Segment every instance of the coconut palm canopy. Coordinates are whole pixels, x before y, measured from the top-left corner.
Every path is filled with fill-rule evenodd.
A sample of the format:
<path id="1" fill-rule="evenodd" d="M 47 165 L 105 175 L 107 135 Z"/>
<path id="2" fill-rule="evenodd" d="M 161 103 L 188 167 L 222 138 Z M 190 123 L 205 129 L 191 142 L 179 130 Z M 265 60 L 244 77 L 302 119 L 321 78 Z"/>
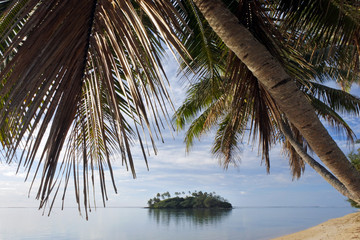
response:
<path id="1" fill-rule="evenodd" d="M 344 130 L 351 141 L 354 137 L 353 132 L 338 113 L 343 112 L 354 114 L 359 114 L 360 102 L 358 98 L 340 90 L 333 89 L 321 84 L 325 81 L 332 79 L 336 80 L 343 86 L 359 81 L 359 52 L 353 50 L 359 48 L 356 36 L 359 28 L 359 22 L 356 15 L 348 16 L 347 9 L 341 12 L 337 5 L 329 1 L 327 5 L 330 11 L 326 12 L 321 11 L 325 3 L 313 4 L 312 8 L 302 2 L 295 2 L 289 5 L 286 1 L 277 3 L 279 7 L 260 1 L 223 1 L 239 20 L 267 49 L 282 65 L 290 76 L 296 80 L 299 88 L 304 92 L 308 99 L 316 110 L 318 115 L 340 130 Z M 305 165 L 302 160 L 282 135 L 278 123 L 284 121 L 291 125 L 269 93 L 247 67 L 220 39 L 197 10 L 188 4 L 188 20 L 195 32 L 184 43 L 195 61 L 188 60 L 189 64 L 183 63 L 184 73 L 187 77 L 191 77 L 193 68 L 199 73 L 193 79 L 194 84 L 189 88 L 187 99 L 174 115 L 179 129 L 188 128 L 185 140 L 188 150 L 196 139 L 216 126 L 217 132 L 212 152 L 217 155 L 225 168 L 231 163 L 235 164 L 239 159 L 237 144 L 241 142 L 244 134 L 250 132 L 254 140 L 259 136 L 259 146 L 262 150 L 264 160 L 269 171 L 270 165 L 269 152 L 271 144 L 278 142 L 283 142 L 288 154 L 294 177 L 300 177 Z M 301 144 L 305 147 L 309 147 L 306 142 L 296 128 L 292 127 L 293 133 Z M 320 16 L 321 22 L 312 27 Z M 347 73 L 343 71 L 344 65 L 348 68 Z M 338 16 L 339 20 L 335 21 L 333 16 Z M 299 39 L 309 39 L 304 42 Z M 346 54 L 353 57 L 344 57 Z M 303 17 L 309 15 L 313 17 Z M 294 11 L 299 9 L 303 11 Z"/>
<path id="2" fill-rule="evenodd" d="M 222 1 L 218 0 L 209 1 L 193 0 L 213 30 L 229 48 L 250 71 L 252 75 L 258 79 L 260 86 L 264 88 L 279 107 L 285 120 L 295 127 L 295 132 L 299 132 L 321 160 L 338 179 L 341 184 L 352 194 L 351 198 L 360 199 L 360 175 L 349 162 L 345 155 L 340 149 L 320 121 L 314 110 L 314 106 L 300 90 L 298 81 L 306 80 L 306 75 L 299 79 L 286 67 L 281 59 L 276 59 L 276 55 L 258 38 L 256 34 L 252 32 L 248 25 L 243 23 Z M 353 49 L 358 49 L 356 34 L 359 22 L 355 20 L 353 25 L 344 25 L 348 17 L 349 11 L 343 11 L 345 3 L 345 9 L 351 9 L 353 13 L 358 13 L 358 3 L 343 1 L 340 5 L 333 1 L 307 1 L 303 4 L 297 1 L 293 1 L 295 12 L 303 12 L 295 15 L 302 16 L 307 23 L 305 27 L 299 25 L 299 32 L 293 31 L 290 26 L 282 35 L 291 34 L 286 39 L 286 45 L 294 46 L 292 39 L 303 42 L 303 46 L 319 43 L 320 48 L 324 49 L 323 39 L 324 33 L 319 37 L 313 34 L 308 37 L 298 39 L 299 33 L 307 35 L 315 27 L 322 25 L 319 29 L 331 29 L 331 38 L 324 42 L 334 44 L 335 49 L 351 50 L 355 54 Z M 275 25 L 279 27 L 286 26 L 288 13 L 281 7 L 281 2 L 264 2 L 265 11 L 283 9 L 278 15 L 268 15 L 265 19 L 265 23 L 275 20 Z M 324 51 L 316 57 L 318 58 L 313 64 L 318 64 L 318 60 L 324 61 L 326 66 L 330 65 L 335 69 L 341 69 L 338 64 L 345 59 L 348 65 L 354 62 L 358 65 L 358 57 L 352 58 L 338 58 L 330 64 L 321 59 L 323 55 L 329 58 L 332 51 Z M 319 16 L 324 17 L 319 10 L 323 10 L 326 5 L 328 10 L 338 10 L 333 13 L 338 22 L 319 20 Z M 241 122 L 242 114 L 233 114 L 230 120 L 230 127 L 234 126 L 230 132 L 236 137 L 235 131 L 243 127 L 237 123 Z M 298 153 L 304 154 L 303 148 L 295 141 L 291 141 L 293 145 L 300 146 L 295 148 Z M 275 33 L 271 33 L 269 41 L 280 41 Z M 272 113 L 272 117 L 276 117 L 278 126 L 284 125 L 282 120 Z M 349 71 L 349 75 L 354 74 L 356 79 L 358 73 L 356 69 Z M 255 15 L 250 12 L 247 22 L 251 22 Z M 235 105 L 230 108 L 236 111 L 245 105 L 241 104 L 239 108 Z M 234 146 L 234 142 L 224 141 L 227 145 Z M 234 97 L 234 102 L 246 101 Z M 286 134 L 288 139 L 295 139 L 291 134 Z M 345 35 L 338 39 L 338 32 Z M 292 62 L 292 58 L 286 57 L 285 60 Z M 246 1 L 241 1 L 237 6 L 241 6 Z M 222 152 L 221 155 L 228 155 L 228 152 Z M 248 1 L 249 10 L 252 2 Z M 316 45 L 313 45 L 313 49 L 317 50 Z M 334 17 L 328 16 L 327 19 Z M 230 149 L 226 146 L 225 150 Z"/>
<path id="3" fill-rule="evenodd" d="M 136 177 L 130 147 L 135 139 L 139 141 L 146 161 L 147 145 L 153 146 L 155 153 L 154 139 L 161 138 L 160 129 L 168 124 L 167 115 L 169 96 L 166 89 L 167 82 L 161 64 L 163 46 L 167 45 L 183 59 L 185 73 L 196 71 L 201 81 L 192 87 L 189 96 L 199 97 L 196 91 L 205 90 L 204 99 L 197 99 L 188 116 L 192 117 L 205 107 L 212 106 L 197 126 L 211 126 L 219 119 L 212 117 L 221 112 L 222 118 L 216 140 L 215 152 L 230 153 L 240 140 L 238 136 L 247 126 L 247 118 L 253 119 L 252 133 L 259 135 L 265 159 L 269 167 L 269 144 L 278 139 L 278 125 L 280 120 L 291 126 L 301 144 L 306 141 L 280 110 L 274 100 L 243 62 L 230 51 L 211 29 L 192 1 L 169 0 L 165 1 L 143 0 L 85 0 L 69 1 L 8 0 L 1 2 L 0 41 L 1 64 L 0 87 L 1 104 L 0 137 L 7 163 L 17 160 L 19 165 L 35 171 L 33 179 L 40 174 L 41 180 L 37 196 L 40 200 L 40 208 L 48 203 L 51 194 L 56 197 L 63 181 L 63 200 L 70 178 L 74 178 L 76 198 L 80 205 L 80 187 L 83 188 L 83 203 L 86 210 L 89 206 L 90 191 L 95 191 L 95 175 L 99 175 L 102 198 L 106 199 L 105 175 L 108 171 L 114 183 L 110 158 L 116 153 L 121 154 L 123 163 Z M 294 1 L 292 6 L 283 1 L 224 1 L 242 23 L 282 64 L 288 74 L 295 79 L 312 104 L 317 106 L 318 114 L 345 128 L 351 138 L 353 133 L 335 111 L 340 109 L 359 113 L 359 100 L 348 94 L 325 87 L 309 80 L 323 79 L 327 76 L 336 77 L 346 86 L 358 79 L 358 63 L 359 45 L 356 37 L 359 31 L 358 16 L 350 13 L 358 13 L 358 6 L 346 1 L 341 6 L 332 1 Z M 299 158 L 289 146 L 296 169 L 297 175 L 303 166 Z M 337 21 L 329 21 L 333 8 L 338 17 Z M 327 4 L 329 11 L 322 13 L 323 4 Z M 355 66 L 352 71 L 343 72 L 349 66 Z M 225 135 L 228 141 L 219 141 Z"/>

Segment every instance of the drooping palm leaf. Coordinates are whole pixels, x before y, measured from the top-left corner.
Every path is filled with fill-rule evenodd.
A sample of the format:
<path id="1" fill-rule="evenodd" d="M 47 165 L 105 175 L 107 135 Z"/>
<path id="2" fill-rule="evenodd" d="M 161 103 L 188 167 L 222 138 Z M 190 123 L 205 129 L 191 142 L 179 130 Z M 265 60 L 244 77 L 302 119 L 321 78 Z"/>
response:
<path id="1" fill-rule="evenodd" d="M 238 161 L 240 161 L 239 154 L 241 150 L 239 148 L 239 143 L 241 140 L 243 133 L 241 132 L 244 128 L 244 126 L 240 126 L 240 124 L 246 124 L 246 120 L 241 123 L 234 121 L 232 116 L 229 115 L 224 117 L 220 123 L 215 136 L 214 143 L 212 148 L 212 152 L 219 160 L 220 165 L 227 169 L 230 163 L 236 166 Z"/>
<path id="2" fill-rule="evenodd" d="M 312 96 L 308 96 L 311 100 L 312 105 L 314 106 L 316 110 L 318 115 L 322 117 L 328 123 L 332 126 L 336 128 L 339 132 L 344 131 L 348 139 L 352 141 L 353 142 L 355 138 L 355 135 L 353 131 L 350 127 L 345 121 L 334 109 L 330 107 L 326 104 L 318 99 L 317 99 Z"/>
<path id="3" fill-rule="evenodd" d="M 303 91 L 321 100 L 328 106 L 332 109 L 338 112 L 358 115 L 360 112 L 360 99 L 352 94 L 345 92 L 341 90 L 332 88 L 315 82 L 311 82 L 308 86 L 310 88 L 304 87 Z"/>
<path id="4" fill-rule="evenodd" d="M 360 24 L 359 4 L 358 1 L 336 0 L 312 0 L 300 1 L 296 0 L 290 1 L 279 0 L 274 2 L 277 6 L 277 11 L 275 15 L 280 19 L 284 20 L 282 26 L 284 28 L 298 32 L 302 32 L 302 38 L 305 39 L 308 37 L 314 41 L 320 40 L 315 37 L 321 37 L 326 40 L 323 45 L 337 45 L 340 43 L 345 43 L 351 41 L 354 33 L 359 28 Z M 342 39 L 333 36 L 343 36 Z M 297 42 L 301 45 L 303 43 Z"/>
<path id="5" fill-rule="evenodd" d="M 158 135 L 163 124 L 158 118 L 161 114 L 167 116 L 165 105 L 169 98 L 160 61 L 162 48 L 164 44 L 174 47 L 179 54 L 184 53 L 184 49 L 178 39 L 183 30 L 181 18 L 175 9 L 177 5 L 176 1 L 144 1 L 116 0 L 46 1 L 28 0 L 21 6 L 19 1 L 12 3 L 19 9 L 9 21 L 0 23 L 6 30 L 1 34 L 2 62 L 9 58 L 0 74 L 1 79 L 0 94 L 2 103 L 0 124 L 3 136 L 2 143 L 10 163 L 20 149 L 25 153 L 20 156 L 20 163 L 27 167 L 29 172 L 33 165 L 38 164 L 34 176 L 41 174 L 41 181 L 37 196 L 41 201 L 41 207 L 47 203 L 51 194 L 58 194 L 57 185 L 65 178 L 65 191 L 71 176 L 75 180 L 76 198 L 80 207 L 80 186 L 83 186 L 84 209 L 89 207 L 89 178 L 94 179 L 95 171 L 98 171 L 103 199 L 107 198 L 105 185 L 106 181 L 105 169 L 110 169 L 110 179 L 114 182 L 110 159 L 118 148 L 123 162 L 136 176 L 131 151 L 131 141 L 134 137 L 138 138 L 145 156 L 145 146 L 144 137 L 154 143 L 154 133 Z M 150 117 L 155 121 L 155 132 L 151 131 Z M 92 179 L 93 190 L 96 185 Z"/>
<path id="6" fill-rule="evenodd" d="M 289 42 L 292 42 L 295 47 L 305 55 L 309 56 L 308 61 L 315 65 L 320 65 L 319 68 L 326 68 L 331 67 L 331 71 L 328 71 L 333 78 L 337 79 L 346 91 L 352 83 L 359 81 L 359 72 L 360 64 L 359 60 L 360 52 L 359 38 L 360 26 L 360 6 L 358 1 L 334 0 L 317 0 L 295 1 L 280 1 L 275 2 L 278 6 L 278 10 L 275 14 L 281 23 L 283 30 L 289 33 Z M 319 70 L 320 75 L 325 71 Z"/>
<path id="7" fill-rule="evenodd" d="M 280 141 L 282 141 L 283 150 L 285 155 L 287 155 L 287 156 L 289 160 L 289 164 L 293 178 L 293 180 L 295 179 L 299 179 L 305 170 L 305 163 L 301 156 L 299 155 L 292 144 L 286 136 L 285 138 L 282 132 L 281 133 Z M 309 147 L 306 142 L 303 138 L 298 130 L 293 126 L 292 126 L 288 128 L 289 132 L 293 135 L 293 137 L 306 153 L 308 151 Z M 280 125 L 282 123 L 277 122 L 277 125 Z"/>

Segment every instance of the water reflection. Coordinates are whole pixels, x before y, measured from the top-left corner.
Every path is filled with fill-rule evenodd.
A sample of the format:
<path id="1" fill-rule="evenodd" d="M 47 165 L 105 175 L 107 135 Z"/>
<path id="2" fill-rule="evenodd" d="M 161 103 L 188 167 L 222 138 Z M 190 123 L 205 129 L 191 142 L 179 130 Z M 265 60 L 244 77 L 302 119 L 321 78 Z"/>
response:
<path id="1" fill-rule="evenodd" d="M 232 209 L 149 209 L 148 214 L 149 218 L 153 220 L 158 224 L 164 225 L 168 226 L 173 224 L 177 226 L 186 224 L 187 225 L 191 224 L 195 226 L 210 225 L 214 225 L 220 222 L 231 215 Z"/>

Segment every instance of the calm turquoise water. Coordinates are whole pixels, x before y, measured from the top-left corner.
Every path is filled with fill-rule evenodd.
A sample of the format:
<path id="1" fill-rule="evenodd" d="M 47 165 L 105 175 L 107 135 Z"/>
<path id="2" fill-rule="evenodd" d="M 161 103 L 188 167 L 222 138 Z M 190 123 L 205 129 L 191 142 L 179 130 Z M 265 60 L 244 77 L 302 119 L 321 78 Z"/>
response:
<path id="1" fill-rule="evenodd" d="M 159 210 L 152 210 L 141 208 L 101 208 L 91 213 L 88 222 L 78 215 L 77 209 L 70 208 L 63 211 L 55 208 L 50 217 L 42 216 L 38 210 L 30 208 L 0 208 L 0 240 L 31 239 L 104 239 L 138 240 L 189 239 L 217 239 L 242 239 L 246 240 L 259 239 L 268 239 L 301 230 L 318 224 L 331 218 L 339 217 L 357 211 L 350 208 L 236 208 L 232 210 L 181 210 L 177 211 Z"/>

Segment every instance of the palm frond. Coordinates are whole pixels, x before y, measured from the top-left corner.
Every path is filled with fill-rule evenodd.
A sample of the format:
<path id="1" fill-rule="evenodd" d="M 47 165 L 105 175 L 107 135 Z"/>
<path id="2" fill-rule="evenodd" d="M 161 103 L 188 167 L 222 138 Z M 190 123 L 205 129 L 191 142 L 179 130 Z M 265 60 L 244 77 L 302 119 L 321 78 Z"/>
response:
<path id="1" fill-rule="evenodd" d="M 360 65 L 359 61 L 360 49 L 359 41 L 360 21 L 359 4 L 357 1 L 327 0 L 315 1 L 311 0 L 305 1 L 279 1 L 279 5 L 277 17 L 281 23 L 282 31 L 288 33 L 288 42 L 299 51 L 302 52 L 309 62 L 317 68 L 318 78 L 324 73 L 323 68 L 330 70 L 325 77 L 331 77 L 336 79 L 345 90 L 349 88 L 353 82 L 358 82 Z M 346 74 L 341 73 L 346 69 Z"/>
<path id="2" fill-rule="evenodd" d="M 190 0 L 183 0 L 182 2 L 184 17 L 187 27 L 191 30 L 191 34 L 183 39 L 183 43 L 189 53 L 189 58 L 180 61 L 181 75 L 189 79 L 193 78 L 196 83 L 197 79 L 206 78 L 216 82 L 221 76 L 221 74 L 224 70 L 224 64 L 221 63 L 226 60 L 225 56 L 226 54 L 224 50 L 221 46 L 222 42 L 217 36 L 199 13 L 194 3 Z"/>
<path id="3" fill-rule="evenodd" d="M 198 113 L 200 113 L 205 109 L 206 109 L 215 102 L 221 97 L 224 90 L 222 86 L 222 81 L 215 81 L 214 78 L 206 78 L 204 77 L 198 82 L 191 85 L 187 91 L 186 98 L 183 104 L 179 107 L 174 115 L 173 119 L 176 123 L 178 129 L 185 129 L 186 122 L 190 121 L 196 117 Z"/>
<path id="4" fill-rule="evenodd" d="M 240 163 L 240 158 L 239 153 L 241 152 L 238 146 L 241 141 L 240 141 L 239 137 L 243 135 L 242 130 L 244 127 L 240 123 L 233 121 L 234 117 L 227 115 L 229 116 L 224 117 L 223 121 L 219 125 L 214 141 L 212 149 L 212 154 L 219 159 L 220 165 L 227 169 L 230 163 L 236 166 L 239 161 Z M 243 124 L 247 122 L 244 120 Z"/>
<path id="5" fill-rule="evenodd" d="M 208 108 L 202 113 L 191 121 L 191 123 L 186 132 L 185 136 L 184 141 L 186 145 L 186 151 L 189 152 L 194 143 L 195 137 L 199 140 L 201 136 L 209 130 L 209 126 L 205 125 L 208 118 L 211 108 Z"/>
<path id="6" fill-rule="evenodd" d="M 345 44 L 351 41 L 353 36 L 354 31 L 360 27 L 360 21 L 359 6 L 357 1 L 329 0 L 324 0 L 316 1 L 312 0 L 300 1 L 284 1 L 280 0 L 278 3 L 278 15 L 283 21 L 282 28 L 289 30 L 289 29 L 297 31 L 293 33 L 301 33 L 303 39 L 313 39 L 313 41 L 320 40 L 313 36 L 320 37 L 325 40 L 324 45 L 332 45 Z M 336 36 L 343 36 L 342 38 L 334 37 Z"/>
<path id="7" fill-rule="evenodd" d="M 291 142 L 290 142 L 288 138 L 284 137 L 283 136 L 283 141 L 282 145 L 284 153 L 286 154 L 289 160 L 289 164 L 293 179 L 298 179 L 301 177 L 305 170 L 305 163 L 304 161 L 295 149 Z M 300 133 L 298 129 L 297 129 L 292 125 L 287 127 L 289 132 L 302 148 L 305 153 L 309 150 L 309 147 L 307 143 L 303 138 Z M 279 124 L 283 124 L 285 123 L 281 123 Z M 281 134 L 283 134 L 282 131 Z"/>
<path id="8" fill-rule="evenodd" d="M 317 114 L 320 116 L 327 122 L 332 126 L 336 128 L 338 132 L 345 132 L 346 135 L 349 140 L 353 142 L 356 137 L 353 131 L 343 118 L 336 112 L 335 112 L 333 108 L 330 107 L 326 104 L 318 99 L 317 99 L 312 96 L 308 96 L 311 100 L 311 104 L 315 107 Z"/>
<path id="9" fill-rule="evenodd" d="M 303 90 L 308 96 L 312 96 L 322 101 L 323 102 L 334 111 L 341 113 L 345 113 L 349 114 L 358 115 L 360 112 L 360 99 L 353 95 L 342 90 L 332 88 L 315 82 L 311 82 L 308 86 L 303 86 Z"/>
<path id="10" fill-rule="evenodd" d="M 124 164 L 129 167 L 135 177 L 135 169 L 131 152 L 132 139 L 138 138 L 146 160 L 145 148 L 149 139 L 152 146 L 164 124 L 158 118 L 162 115 L 167 116 L 166 104 L 170 101 L 166 88 L 166 79 L 160 62 L 163 45 L 173 46 L 175 51 L 182 55 L 186 52 L 178 38 L 183 32 L 183 23 L 175 10 L 176 2 L 166 1 L 95 1 L 91 0 L 71 1 L 46 1 L 28 0 L 7 23 L 2 23 L 13 35 L 3 35 L 1 46 L 5 47 L 1 60 L 10 59 L 0 73 L 1 81 L 0 92 L 2 108 L 0 110 L 3 147 L 10 163 L 14 158 L 18 150 L 24 149 L 19 162 L 28 168 L 28 175 L 34 164 L 38 163 L 33 179 L 41 173 L 41 181 L 37 196 L 41 200 L 40 207 L 46 206 L 51 195 L 56 196 L 60 188 L 55 185 L 60 184 L 65 176 L 65 191 L 71 175 L 74 180 L 77 200 L 80 208 L 80 193 L 79 186 L 83 187 L 84 208 L 90 207 L 89 194 L 89 173 L 93 180 L 96 169 L 100 178 L 100 187 L 104 203 L 107 197 L 105 183 L 105 169 L 109 169 L 110 178 L 114 184 L 110 158 L 119 150 Z M 154 130 L 151 130 L 151 118 L 154 122 Z M 45 148 L 39 147 L 44 143 Z"/>

